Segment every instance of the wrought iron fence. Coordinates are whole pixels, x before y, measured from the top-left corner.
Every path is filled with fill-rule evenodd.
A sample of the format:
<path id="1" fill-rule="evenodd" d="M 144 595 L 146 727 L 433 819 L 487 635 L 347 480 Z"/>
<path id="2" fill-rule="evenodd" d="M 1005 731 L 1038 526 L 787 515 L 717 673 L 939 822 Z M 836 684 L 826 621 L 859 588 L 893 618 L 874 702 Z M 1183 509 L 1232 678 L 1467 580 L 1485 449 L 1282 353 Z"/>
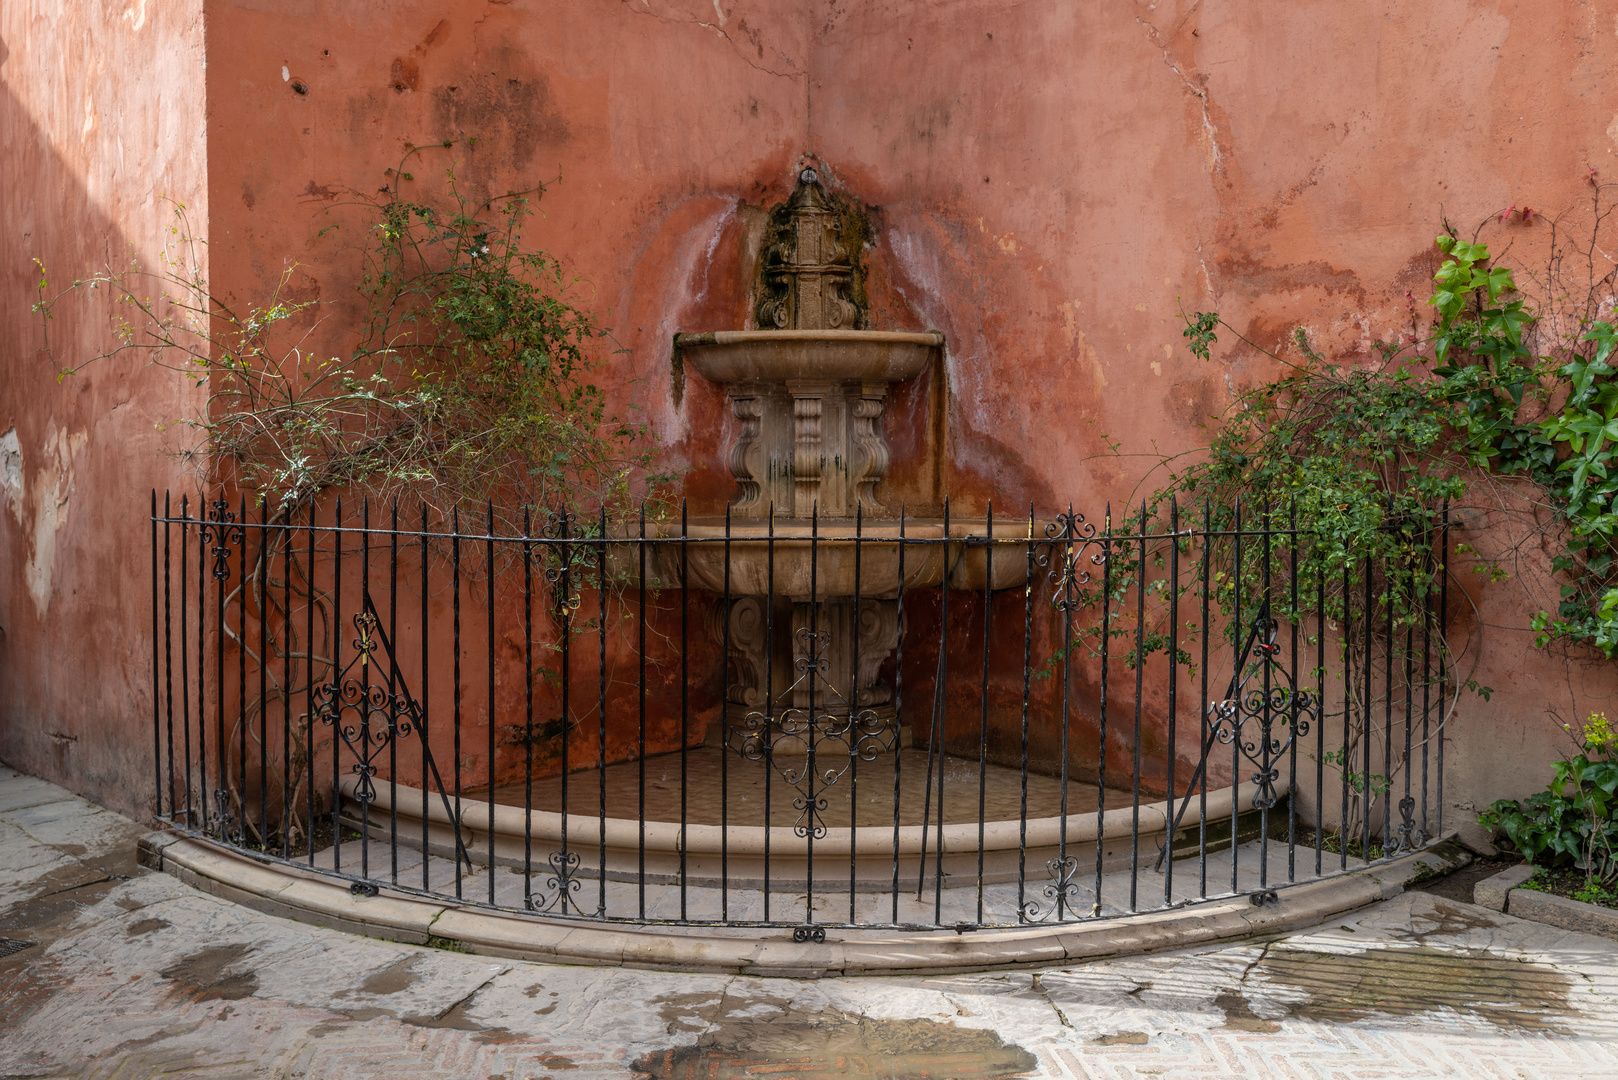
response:
<path id="1" fill-rule="evenodd" d="M 790 927 L 801 941 L 822 937 L 826 926 L 984 927 L 1105 917 L 1308 881 L 1413 850 L 1442 832 L 1445 723 L 1456 702 L 1447 617 L 1447 520 L 1366 554 L 1331 560 L 1292 508 L 1172 508 L 1164 515 L 953 516 L 754 522 L 641 514 L 630 522 L 555 514 L 502 531 L 491 507 L 475 522 L 424 507 L 289 509 L 152 495 L 154 812 L 169 826 L 269 861 L 294 863 L 345 878 L 358 893 L 390 888 L 568 919 Z"/>

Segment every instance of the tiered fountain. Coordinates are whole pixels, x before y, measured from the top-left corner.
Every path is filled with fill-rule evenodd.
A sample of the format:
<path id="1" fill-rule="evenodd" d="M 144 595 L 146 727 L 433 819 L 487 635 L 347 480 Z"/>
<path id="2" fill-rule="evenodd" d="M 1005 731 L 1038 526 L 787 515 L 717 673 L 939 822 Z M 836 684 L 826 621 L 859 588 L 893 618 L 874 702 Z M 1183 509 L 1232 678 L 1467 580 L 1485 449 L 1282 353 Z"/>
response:
<path id="1" fill-rule="evenodd" d="M 511 788 L 461 818 L 460 840 L 476 861 L 551 868 L 535 910 L 591 913 L 580 879 L 600 876 L 630 892 L 644 921 L 648 886 L 669 890 L 655 903 L 686 918 L 688 900 L 709 918 L 778 920 L 782 891 L 807 890 L 816 903 L 857 904 L 854 921 L 938 921 L 935 896 L 898 905 L 897 873 L 925 885 L 1016 883 L 1023 877 L 1048 900 L 1026 909 L 1018 885 L 997 894 L 1005 919 L 1037 918 L 1074 901 L 1079 849 L 1108 869 L 1132 867 L 1137 848 L 1154 853 L 1166 841 L 1169 808 L 1162 802 L 1137 806 L 1122 792 L 1104 815 L 1089 810 L 1096 789 L 1039 775 L 978 761 L 948 762 L 942 746 L 942 699 L 897 711 L 894 689 L 883 677 L 902 635 L 901 594 L 924 589 L 996 590 L 1027 585 L 1026 536 L 991 561 L 985 520 L 902 518 L 879 500 L 890 456 L 881 423 L 890 388 L 921 374 L 941 357 L 943 334 L 872 331 L 853 294 L 857 240 L 811 170 L 804 169 L 789 200 L 773 214 L 756 284 L 755 329 L 678 334 L 674 343 L 691 370 L 723 387 L 739 427 L 727 459 L 739 487 L 727 517 L 686 522 L 684 544 L 679 522 L 647 523 L 655 544 L 617 544 L 618 558 L 641 560 L 658 588 L 684 584 L 712 594 L 712 628 L 727 650 L 722 736 L 681 752 L 609 765 L 604 775 L 574 780 L 573 792 L 605 791 L 613 812 L 591 799 L 563 814 L 557 777 L 531 779 L 532 791 Z M 415 834 L 417 806 L 425 807 L 428 851 L 440 858 L 457 850 L 448 812 L 402 786 L 379 791 L 375 807 L 399 815 L 401 838 Z M 1232 799 L 1251 800 L 1248 787 L 1212 792 L 1204 810 L 1214 822 L 1230 820 Z M 927 754 L 905 750 L 908 715 L 932 722 Z M 970 788 L 944 812 L 942 801 L 949 777 Z M 986 790 L 1004 795 L 979 818 Z"/>
<path id="2" fill-rule="evenodd" d="M 965 560 L 966 544 L 899 547 L 899 519 L 878 499 L 877 488 L 889 469 L 889 451 L 881 421 L 890 387 L 918 376 L 934 362 L 945 341 L 941 332 L 903 333 L 857 328 L 866 318 L 850 294 L 856 253 L 814 170 L 805 168 L 763 248 L 756 309 L 757 330 L 678 334 L 674 344 L 690 367 L 723 387 L 740 430 L 727 458 L 740 490 L 732 505 L 729 587 L 722 546 L 701 546 L 691 557 L 691 582 L 730 596 L 728 619 L 730 728 L 727 741 L 748 756 L 802 754 L 822 741 L 867 758 L 905 743 L 895 717 L 893 690 L 879 675 L 899 642 L 899 591 L 938 585 L 949 575 L 951 587 L 983 589 L 983 558 Z M 943 539 L 943 521 L 906 519 L 904 536 L 913 539 Z M 995 567 L 996 587 L 1019 584 L 1027 569 L 1010 559 Z M 723 522 L 706 521 L 692 528 L 692 535 L 723 536 Z M 949 535 L 964 537 L 971 531 L 967 522 L 956 522 Z"/>

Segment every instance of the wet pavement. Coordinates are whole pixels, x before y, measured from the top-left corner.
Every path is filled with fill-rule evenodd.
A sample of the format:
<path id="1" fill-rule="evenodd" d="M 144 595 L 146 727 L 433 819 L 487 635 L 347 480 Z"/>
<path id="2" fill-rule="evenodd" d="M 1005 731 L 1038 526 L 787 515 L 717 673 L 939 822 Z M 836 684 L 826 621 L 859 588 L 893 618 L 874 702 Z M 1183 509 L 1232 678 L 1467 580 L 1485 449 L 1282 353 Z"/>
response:
<path id="1" fill-rule="evenodd" d="M 134 844 L 147 830 L 50 785 L 0 768 L 0 1077 L 419 1077 L 584 1080 L 595 1077 L 770 1078 L 866 1076 L 910 1080 L 989 1077 L 1549 1078 L 1579 1080 L 1618 1076 L 1618 943 L 1525 922 L 1434 892 L 1412 892 L 1315 929 L 1274 938 L 1043 970 L 915 978 L 797 980 L 541 965 L 367 939 L 259 914 L 135 867 Z"/>

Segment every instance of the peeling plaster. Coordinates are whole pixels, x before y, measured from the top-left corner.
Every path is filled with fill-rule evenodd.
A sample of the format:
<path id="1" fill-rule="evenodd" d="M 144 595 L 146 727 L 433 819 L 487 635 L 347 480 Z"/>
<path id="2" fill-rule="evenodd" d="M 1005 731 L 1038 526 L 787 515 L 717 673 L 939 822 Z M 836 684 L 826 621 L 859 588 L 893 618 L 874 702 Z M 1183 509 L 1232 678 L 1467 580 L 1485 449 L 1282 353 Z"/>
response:
<path id="1" fill-rule="evenodd" d="M 0 492 L 4 493 L 9 509 L 19 525 L 23 523 L 23 508 L 22 501 L 24 492 L 23 473 L 23 460 L 20 442 L 14 427 L 0 434 Z"/>
<path id="2" fill-rule="evenodd" d="M 1061 302 L 1060 307 L 1063 318 L 1062 332 L 1066 344 L 1070 347 L 1074 346 L 1077 339 L 1082 333 L 1077 330 L 1076 317 L 1076 307 L 1082 303 L 1077 300 Z"/>
<path id="3" fill-rule="evenodd" d="M 75 480 L 75 462 L 88 439 L 85 431 L 70 433 L 53 425 L 46 435 L 44 464 L 36 471 L 31 493 L 21 487 L 23 474 L 20 447 L 17 455 L 18 491 L 11 499 L 13 511 L 30 539 L 30 551 L 24 570 L 25 579 L 38 616 L 43 620 L 50 606 L 59 535 L 69 518 L 69 502 Z M 0 474 L 6 477 L 7 491 L 10 495 L 9 463 L 4 436 L 0 436 Z M 18 508 L 31 501 L 33 514 L 32 527 L 24 522 Z M 15 433 L 7 433 L 15 443 Z"/>

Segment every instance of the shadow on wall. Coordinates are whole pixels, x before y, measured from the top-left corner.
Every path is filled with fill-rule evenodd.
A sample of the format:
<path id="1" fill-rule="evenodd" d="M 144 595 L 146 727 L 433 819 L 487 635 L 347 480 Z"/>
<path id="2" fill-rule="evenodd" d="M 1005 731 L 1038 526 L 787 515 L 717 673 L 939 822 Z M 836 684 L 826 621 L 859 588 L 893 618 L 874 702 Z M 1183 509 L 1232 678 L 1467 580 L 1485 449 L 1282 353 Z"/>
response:
<path id="1" fill-rule="evenodd" d="M 0 757 L 11 766 L 55 780 L 103 804 L 141 818 L 149 811 L 145 787 L 134 782 L 150 770 L 149 553 L 139 526 L 152 487 L 179 483 L 179 469 L 159 452 L 166 440 L 153 428 L 163 415 L 176 416 L 185 404 L 184 390 L 164 374 L 132 363 L 109 364 L 61 381 L 44 351 L 44 329 L 32 309 L 39 281 L 35 258 L 50 272 L 53 286 L 133 250 L 131 237 L 89 192 L 85 179 L 56 148 L 78 133 L 43 128 L 6 80 L 0 85 L 0 219 L 8 223 L 0 239 L 0 367 Z M 69 307 L 50 327 L 51 346 L 63 357 L 87 356 L 105 342 L 110 311 L 97 295 Z M 0 39 L 0 76 L 18 69 L 11 51 Z M 153 196 L 149 190 L 128 200 L 136 206 Z"/>

